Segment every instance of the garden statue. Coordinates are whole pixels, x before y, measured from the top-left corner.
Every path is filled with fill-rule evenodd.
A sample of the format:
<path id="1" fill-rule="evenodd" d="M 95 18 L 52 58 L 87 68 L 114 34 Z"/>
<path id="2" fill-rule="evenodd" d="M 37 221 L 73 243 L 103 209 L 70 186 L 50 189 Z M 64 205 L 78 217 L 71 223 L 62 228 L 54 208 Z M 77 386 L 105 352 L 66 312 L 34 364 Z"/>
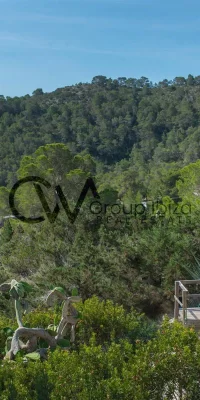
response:
<path id="1" fill-rule="evenodd" d="M 51 291 L 47 298 L 47 305 L 50 306 L 54 305 L 57 300 L 60 299 L 64 301 L 64 302 L 62 310 L 62 317 L 58 327 L 57 334 L 56 338 L 54 339 L 59 340 L 64 337 L 69 326 L 70 328 L 71 326 L 71 342 L 73 343 L 75 339 L 75 326 L 78 321 L 77 316 L 78 318 L 78 313 L 76 309 L 72 306 L 72 303 L 79 302 L 81 299 L 81 297 L 77 296 L 66 297 L 64 293 L 58 289 L 61 289 L 59 288 L 55 288 L 55 289 Z"/>
<path id="2" fill-rule="evenodd" d="M 69 327 L 71 331 L 71 343 L 73 343 L 75 339 L 75 327 L 78 320 L 78 313 L 72 304 L 81 300 L 81 296 L 74 296 L 68 297 L 66 296 L 63 288 L 56 288 L 49 293 L 47 297 L 47 304 L 49 307 L 55 304 L 56 301 L 64 302 L 62 310 L 62 316 L 56 332 L 56 336 L 51 336 L 50 331 L 42 328 L 27 328 L 23 326 L 22 317 L 22 309 L 27 307 L 27 303 L 26 298 L 28 293 L 32 291 L 31 286 L 25 282 L 18 282 L 14 279 L 9 283 L 0 284 L 0 291 L 4 293 L 9 292 L 10 297 L 14 299 L 15 303 L 15 309 L 18 326 L 12 338 L 10 348 L 5 357 L 11 360 L 13 360 L 18 351 L 23 349 L 28 353 L 37 352 L 41 358 L 46 358 L 47 348 L 43 348 L 37 349 L 37 342 L 40 337 L 48 343 L 49 348 L 55 348 L 58 343 L 66 334 Z M 28 339 L 25 344 L 22 339 Z"/>

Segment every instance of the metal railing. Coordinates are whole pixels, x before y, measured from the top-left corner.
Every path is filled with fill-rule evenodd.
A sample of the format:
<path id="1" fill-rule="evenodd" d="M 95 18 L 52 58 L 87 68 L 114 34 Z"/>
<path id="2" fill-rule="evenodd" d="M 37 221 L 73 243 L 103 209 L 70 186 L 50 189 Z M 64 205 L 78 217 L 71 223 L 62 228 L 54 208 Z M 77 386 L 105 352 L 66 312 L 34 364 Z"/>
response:
<path id="1" fill-rule="evenodd" d="M 175 293 L 174 297 L 175 301 L 174 310 L 174 319 L 178 321 L 179 311 L 179 304 L 182 308 L 183 312 L 183 324 L 184 326 L 187 322 L 187 311 L 189 307 L 188 306 L 188 299 L 191 298 L 199 298 L 200 294 L 200 293 L 196 294 L 189 294 L 189 292 L 185 285 L 200 285 L 200 280 L 184 280 L 182 281 L 176 281 L 175 284 Z M 180 295 L 182 298 L 182 303 L 179 299 Z"/>

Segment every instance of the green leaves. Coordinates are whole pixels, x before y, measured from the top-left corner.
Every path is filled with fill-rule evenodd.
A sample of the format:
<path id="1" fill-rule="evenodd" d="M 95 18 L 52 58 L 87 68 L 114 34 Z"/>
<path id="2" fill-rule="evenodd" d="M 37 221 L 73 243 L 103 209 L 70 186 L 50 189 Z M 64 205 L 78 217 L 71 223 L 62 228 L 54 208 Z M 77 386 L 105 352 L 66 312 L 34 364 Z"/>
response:
<path id="1" fill-rule="evenodd" d="M 27 293 L 27 294 L 33 291 L 33 287 L 29 284 L 27 282 L 21 281 L 20 282 L 22 285 L 24 289 L 25 293 Z"/>
<path id="2" fill-rule="evenodd" d="M 66 347 L 70 347 L 70 341 L 66 339 L 60 339 L 60 341 L 59 339 L 57 343 L 58 345 L 59 346 L 63 348 Z"/>
<path id="3" fill-rule="evenodd" d="M 77 288 L 73 288 L 71 294 L 73 296 L 78 296 L 78 289 Z"/>
<path id="4" fill-rule="evenodd" d="M 14 334 L 14 330 L 13 329 L 9 327 L 6 327 L 1 329 L 2 331 L 6 336 L 7 337 L 8 337 Z"/>
<path id="5" fill-rule="evenodd" d="M 26 354 L 27 355 L 23 358 L 25 359 L 29 359 L 35 361 L 40 360 L 40 356 L 39 352 L 34 352 L 30 353 Z"/>
<path id="6" fill-rule="evenodd" d="M 9 292 L 11 297 L 17 300 L 20 298 L 22 299 L 23 298 L 29 293 L 33 290 L 31 286 L 26 282 L 22 281 L 21 282 L 17 282 L 17 281 L 13 279 L 11 282 L 11 288 Z"/>
<path id="7" fill-rule="evenodd" d="M 55 287 L 54 290 L 59 292 L 65 295 L 65 290 L 61 287 Z"/>
<path id="8" fill-rule="evenodd" d="M 48 333 L 52 336 L 56 336 L 57 332 L 57 325 L 50 324 L 47 328 Z"/>
<path id="9" fill-rule="evenodd" d="M 24 286 L 20 283 L 13 279 L 11 282 L 11 288 L 9 292 L 11 297 L 16 300 L 20 299 L 18 298 L 23 298 L 24 296 L 25 291 L 24 290 Z"/>

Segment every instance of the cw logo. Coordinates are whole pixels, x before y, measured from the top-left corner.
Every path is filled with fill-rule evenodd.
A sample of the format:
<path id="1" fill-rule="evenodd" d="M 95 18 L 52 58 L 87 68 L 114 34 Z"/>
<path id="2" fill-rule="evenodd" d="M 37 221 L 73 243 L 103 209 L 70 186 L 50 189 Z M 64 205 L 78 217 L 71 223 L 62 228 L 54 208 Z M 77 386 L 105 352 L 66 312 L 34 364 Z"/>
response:
<path id="1" fill-rule="evenodd" d="M 40 184 L 44 185 L 47 189 L 51 188 L 51 184 L 47 181 L 39 177 L 35 176 L 29 176 L 18 181 L 13 187 L 10 192 L 9 197 L 9 204 L 12 212 L 15 217 L 22 221 L 31 224 L 33 224 L 42 222 L 46 219 L 42 216 L 34 218 L 28 218 L 24 216 L 19 213 L 15 206 L 15 196 L 17 191 L 19 187 L 28 182 L 33 182 L 36 192 L 42 205 L 44 211 L 50 223 L 54 223 L 60 211 L 60 207 L 57 203 L 53 211 L 51 211 L 47 202 L 44 194 Z M 86 181 L 73 212 L 70 209 L 66 197 L 65 197 L 61 188 L 59 185 L 55 187 L 55 191 L 68 217 L 69 221 L 73 224 L 75 221 L 80 211 L 80 209 L 89 189 L 91 189 L 94 198 L 101 199 L 97 191 L 96 187 L 92 178 L 88 178 Z"/>

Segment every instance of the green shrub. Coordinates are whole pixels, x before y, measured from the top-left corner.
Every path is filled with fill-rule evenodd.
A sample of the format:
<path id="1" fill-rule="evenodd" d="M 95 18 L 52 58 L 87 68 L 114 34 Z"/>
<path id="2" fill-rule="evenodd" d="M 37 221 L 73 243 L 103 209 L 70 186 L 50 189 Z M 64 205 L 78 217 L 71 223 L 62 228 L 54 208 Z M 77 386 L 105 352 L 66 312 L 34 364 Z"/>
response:
<path id="1" fill-rule="evenodd" d="M 123 307 L 124 306 L 116 305 L 110 300 L 102 301 L 95 296 L 85 301 L 84 304 L 77 304 L 76 307 L 80 314 L 81 319 L 78 321 L 77 328 L 77 342 L 88 344 L 92 334 L 95 333 L 97 343 L 102 344 L 109 343 L 113 340 L 118 341 L 119 339 L 126 338 L 135 332 L 138 332 L 139 328 L 142 324 L 145 317 L 133 310 L 131 312 L 127 313 Z"/>
<path id="2" fill-rule="evenodd" d="M 5 343 L 8 336 L 12 335 L 12 333 L 17 327 L 17 323 L 14 321 L 8 318 L 3 315 L 1 315 L 0 318 L 0 358 L 4 358 L 3 357 L 5 353 Z"/>
<path id="3" fill-rule="evenodd" d="M 179 323 L 170 324 L 166 318 L 161 328 L 154 339 L 146 344 L 139 344 L 136 353 L 133 357 L 132 361 L 127 364 L 127 368 L 124 372 L 125 387 L 126 395 L 132 396 L 133 390 L 136 397 L 130 397 L 139 400 L 147 400 L 174 399 L 175 393 L 178 398 L 188 400 L 195 400 L 200 399 L 200 346 L 198 336 L 192 328 L 185 328 Z"/>
<path id="4" fill-rule="evenodd" d="M 48 350 L 48 360 L 42 362 L 29 360 L 25 362 L 19 353 L 14 361 L 1 360 L 0 369 L 0 391 L 2 400 L 66 400 L 70 399 L 83 400 L 102 400 L 107 399 L 118 400 L 168 400 L 173 399 L 175 395 L 182 400 L 200 400 L 200 344 L 197 333 L 191 328 L 185 328 L 179 322 L 170 323 L 166 317 L 159 330 L 155 331 L 155 326 L 150 324 L 149 331 L 147 321 L 145 317 L 134 312 L 126 313 L 121 306 L 116 306 L 110 301 L 103 302 L 94 296 L 83 304 L 76 304 L 82 317 L 77 332 L 77 347 L 66 350 L 58 347 L 53 351 Z M 30 323 L 46 324 L 50 322 L 47 316 L 55 319 L 58 315 L 46 310 L 40 310 L 37 319 L 35 314 L 31 312 Z M 7 324 L 9 320 L 5 319 L 1 324 L 3 330 L 3 323 Z"/>
<path id="5" fill-rule="evenodd" d="M 61 317 L 61 310 L 60 313 L 55 311 L 56 310 L 50 309 L 42 310 L 41 308 L 37 308 L 24 316 L 23 321 L 26 326 L 33 327 L 38 327 L 47 328 L 49 324 L 53 324 L 57 325 L 58 324 Z"/>

